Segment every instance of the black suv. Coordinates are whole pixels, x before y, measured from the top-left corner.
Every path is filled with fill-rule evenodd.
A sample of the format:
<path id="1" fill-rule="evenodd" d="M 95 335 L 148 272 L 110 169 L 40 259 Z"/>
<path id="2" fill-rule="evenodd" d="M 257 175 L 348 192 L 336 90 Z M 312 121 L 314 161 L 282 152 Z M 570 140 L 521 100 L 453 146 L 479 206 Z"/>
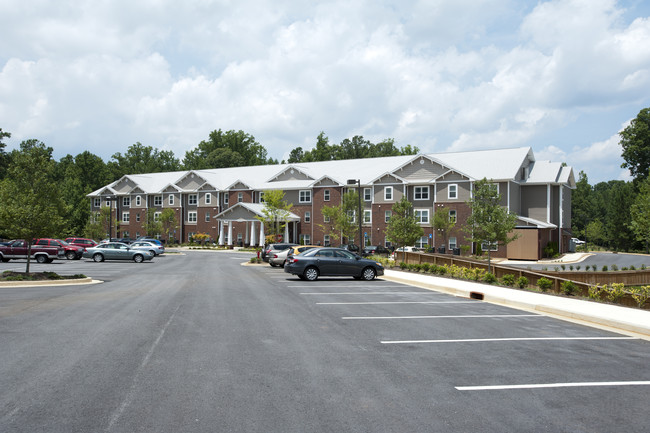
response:
<path id="1" fill-rule="evenodd" d="M 275 244 L 270 244 L 264 247 L 262 250 L 261 256 L 263 261 L 267 262 L 269 261 L 269 257 L 268 256 L 271 252 L 272 251 L 281 251 L 293 246 L 297 246 L 299 244 L 291 243 L 273 243 Z"/>
<path id="2" fill-rule="evenodd" d="M 387 248 L 381 245 L 376 245 L 378 246 L 366 246 L 363 250 L 363 256 L 377 255 L 382 256 L 388 257 L 390 255 L 391 251 L 387 249 Z"/>

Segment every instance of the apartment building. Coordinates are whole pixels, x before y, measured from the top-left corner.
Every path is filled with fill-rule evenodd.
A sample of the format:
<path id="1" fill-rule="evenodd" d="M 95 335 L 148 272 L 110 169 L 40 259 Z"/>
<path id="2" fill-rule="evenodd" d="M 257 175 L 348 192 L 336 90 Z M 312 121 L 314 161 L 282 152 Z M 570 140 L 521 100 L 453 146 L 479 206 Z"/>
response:
<path id="1" fill-rule="evenodd" d="M 363 210 L 362 228 L 367 245 L 389 245 L 384 233 L 393 207 L 404 195 L 411 203 L 425 234 L 415 245 L 422 247 L 445 247 L 446 251 L 475 250 L 476 245 L 470 245 L 462 228 L 470 213 L 468 202 L 471 198 L 473 183 L 485 177 L 497 185 L 504 207 L 518 216 L 517 232 L 520 236 L 518 240 L 493 252 L 494 256 L 516 259 L 539 259 L 548 242 L 557 242 L 561 253 L 568 250 L 571 222 L 571 191 L 576 187 L 572 168 L 556 162 L 536 161 L 530 147 L 518 148 L 318 162 L 128 175 L 89 194 L 92 212 L 99 212 L 102 206 L 110 206 L 113 216 L 121 222 L 112 236 L 135 237 L 145 233 L 142 225 L 147 211 L 152 208 L 157 216 L 166 208 L 172 208 L 179 224 L 169 239 L 187 242 L 195 233 L 206 233 L 220 245 L 260 245 L 264 243 L 265 228 L 256 217 L 262 216 L 264 191 L 281 190 L 292 207 L 285 229 L 284 239 L 293 242 L 327 245 L 340 243 L 322 229 L 326 224 L 321 208 L 340 204 L 344 193 L 360 184 Z M 447 209 L 458 224 L 444 237 L 433 228 L 433 213 L 440 208 Z"/>

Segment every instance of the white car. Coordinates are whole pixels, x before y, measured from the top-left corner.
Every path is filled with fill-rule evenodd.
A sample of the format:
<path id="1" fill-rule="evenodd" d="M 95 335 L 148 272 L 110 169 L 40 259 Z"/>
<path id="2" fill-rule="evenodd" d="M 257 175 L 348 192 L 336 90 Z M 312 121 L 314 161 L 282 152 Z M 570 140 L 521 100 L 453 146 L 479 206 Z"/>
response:
<path id="1" fill-rule="evenodd" d="M 401 254 L 405 252 L 420 252 L 424 249 L 416 247 L 409 246 L 405 247 L 401 247 L 396 249 L 392 254 L 392 258 L 395 260 L 399 254 Z"/>
<path id="2" fill-rule="evenodd" d="M 143 241 L 137 241 L 130 244 L 130 248 L 133 249 L 144 250 L 149 251 L 155 256 L 163 253 L 165 248 L 153 242 Z"/>

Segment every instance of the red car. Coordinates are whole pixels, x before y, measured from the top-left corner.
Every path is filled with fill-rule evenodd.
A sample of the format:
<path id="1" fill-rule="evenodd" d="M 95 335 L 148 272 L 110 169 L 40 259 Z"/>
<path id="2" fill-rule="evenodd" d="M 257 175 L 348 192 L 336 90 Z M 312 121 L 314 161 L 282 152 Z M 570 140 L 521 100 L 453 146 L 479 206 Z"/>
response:
<path id="1" fill-rule="evenodd" d="M 58 239 L 44 238 L 34 240 L 34 245 L 45 246 L 54 246 L 63 248 L 66 259 L 71 260 L 80 260 L 85 250 L 84 248 L 79 246 L 73 245 Z"/>
<path id="2" fill-rule="evenodd" d="M 96 246 L 98 243 L 92 239 L 76 237 L 69 237 L 64 240 L 69 244 L 85 248 L 90 248 Z"/>

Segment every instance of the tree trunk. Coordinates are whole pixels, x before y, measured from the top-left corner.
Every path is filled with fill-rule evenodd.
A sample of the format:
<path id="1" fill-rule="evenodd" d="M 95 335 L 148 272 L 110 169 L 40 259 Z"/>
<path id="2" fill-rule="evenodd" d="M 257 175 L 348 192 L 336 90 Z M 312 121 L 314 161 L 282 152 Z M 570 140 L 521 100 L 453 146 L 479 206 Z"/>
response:
<path id="1" fill-rule="evenodd" d="M 26 275 L 29 275 L 30 269 L 31 251 L 31 246 L 32 248 L 31 242 L 27 242 L 27 256 L 26 271 Z"/>

